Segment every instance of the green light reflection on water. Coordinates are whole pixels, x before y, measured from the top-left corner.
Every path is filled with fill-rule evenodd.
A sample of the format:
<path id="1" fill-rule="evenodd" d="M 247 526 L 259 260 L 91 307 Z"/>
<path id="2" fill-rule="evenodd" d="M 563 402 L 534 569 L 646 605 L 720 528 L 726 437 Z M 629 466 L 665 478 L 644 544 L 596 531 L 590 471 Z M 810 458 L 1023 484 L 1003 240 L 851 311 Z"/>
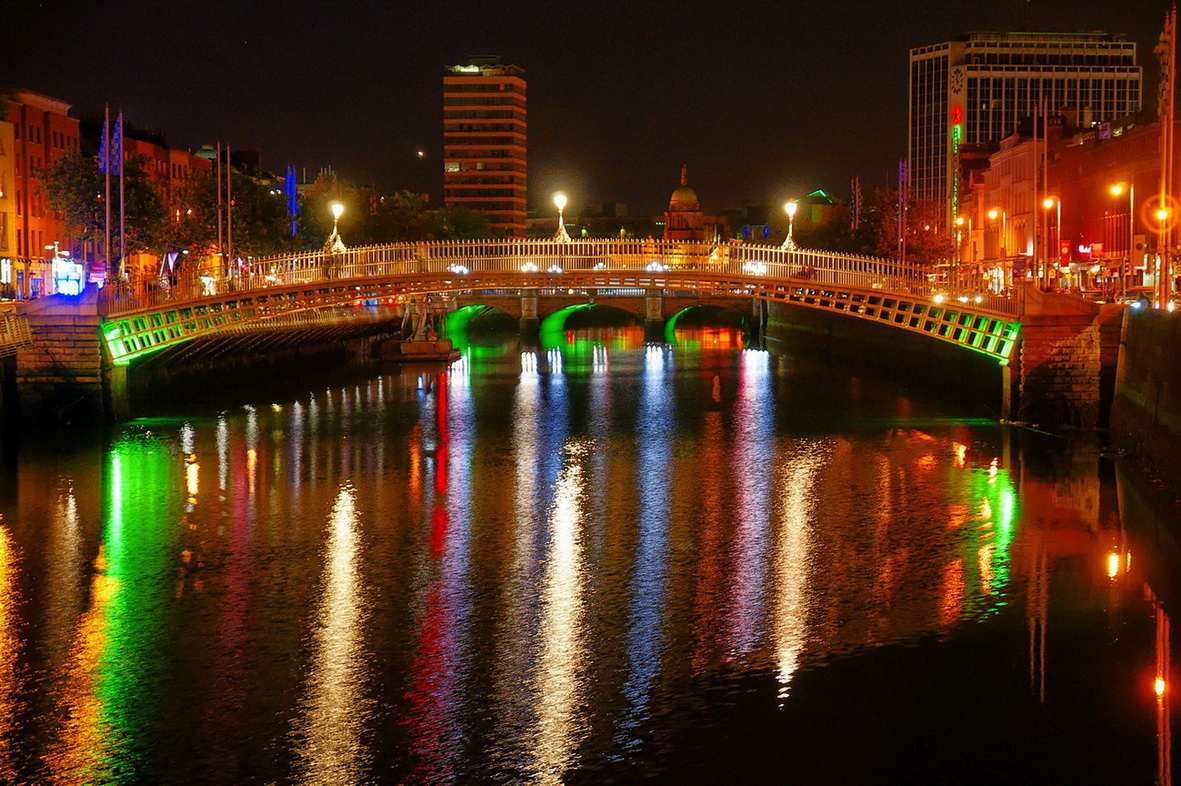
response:
<path id="1" fill-rule="evenodd" d="M 171 586 L 165 579 L 169 569 L 172 528 L 168 515 L 181 477 L 169 447 L 157 438 L 142 435 L 119 440 L 108 453 L 107 527 L 104 534 L 105 572 L 111 591 L 97 629 L 104 642 L 94 676 L 94 693 L 99 707 L 97 736 L 102 742 L 96 763 L 119 783 L 135 772 L 156 713 L 152 704 L 161 693 L 156 689 L 162 677 L 161 645 Z"/>

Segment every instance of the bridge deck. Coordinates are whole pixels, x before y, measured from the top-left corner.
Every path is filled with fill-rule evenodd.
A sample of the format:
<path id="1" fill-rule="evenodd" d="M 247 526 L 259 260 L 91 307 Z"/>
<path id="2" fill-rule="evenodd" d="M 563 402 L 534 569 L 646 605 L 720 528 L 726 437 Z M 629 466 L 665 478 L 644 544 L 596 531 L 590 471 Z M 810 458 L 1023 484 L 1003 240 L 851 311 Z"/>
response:
<path id="1" fill-rule="evenodd" d="M 926 271 L 880 259 L 758 246 L 614 241 L 487 241 L 396 245 L 353 249 L 341 254 L 314 253 L 257 260 L 221 276 L 198 270 L 152 290 L 132 288 L 115 281 L 104 290 L 99 307 L 105 318 L 104 335 L 117 363 L 193 337 L 264 322 L 286 314 L 373 298 L 392 299 L 443 293 L 492 291 L 613 293 L 640 292 L 650 295 L 678 292 L 763 299 L 834 311 L 933 336 L 1006 361 L 1017 338 L 1019 301 L 979 290 L 932 283 Z"/>

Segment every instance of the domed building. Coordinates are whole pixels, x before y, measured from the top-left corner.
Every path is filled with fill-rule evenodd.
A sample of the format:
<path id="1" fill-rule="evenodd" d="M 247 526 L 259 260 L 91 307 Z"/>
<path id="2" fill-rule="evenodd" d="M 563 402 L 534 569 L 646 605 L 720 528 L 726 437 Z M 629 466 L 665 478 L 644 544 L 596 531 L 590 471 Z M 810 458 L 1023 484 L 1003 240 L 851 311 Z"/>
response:
<path id="1" fill-rule="evenodd" d="M 687 165 L 682 166 L 680 185 L 673 191 L 665 218 L 664 239 L 675 241 L 704 241 L 708 238 L 705 217 L 701 211 L 696 192 L 687 183 Z"/>

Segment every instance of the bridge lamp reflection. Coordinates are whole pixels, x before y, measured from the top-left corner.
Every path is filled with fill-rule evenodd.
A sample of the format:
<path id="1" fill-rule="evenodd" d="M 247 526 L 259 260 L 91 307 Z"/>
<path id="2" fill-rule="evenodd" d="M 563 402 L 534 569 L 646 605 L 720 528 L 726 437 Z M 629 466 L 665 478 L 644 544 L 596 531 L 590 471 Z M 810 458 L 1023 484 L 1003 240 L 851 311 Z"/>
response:
<path id="1" fill-rule="evenodd" d="M 563 268 L 559 264 L 555 263 L 548 268 L 546 272 L 553 274 L 560 274 L 564 272 Z"/>
<path id="2" fill-rule="evenodd" d="M 458 264 L 454 264 L 448 268 L 450 272 L 460 275 L 466 275 L 470 273 L 470 268 L 464 265 Z"/>
<path id="3" fill-rule="evenodd" d="M 945 296 L 941 293 L 933 296 L 933 301 L 937 304 L 942 304 L 945 300 Z"/>
<path id="4" fill-rule="evenodd" d="M 539 267 L 535 263 L 531 262 L 526 262 L 520 267 L 521 272 L 530 273 L 535 273 L 539 271 Z"/>
<path id="5" fill-rule="evenodd" d="M 761 276 L 766 274 L 768 269 L 766 263 L 760 262 L 748 262 L 743 264 L 743 271 L 751 275 Z"/>
<path id="6" fill-rule="evenodd" d="M 668 269 L 665 265 L 657 261 L 652 261 L 646 266 L 646 270 L 650 272 L 664 272 Z"/>

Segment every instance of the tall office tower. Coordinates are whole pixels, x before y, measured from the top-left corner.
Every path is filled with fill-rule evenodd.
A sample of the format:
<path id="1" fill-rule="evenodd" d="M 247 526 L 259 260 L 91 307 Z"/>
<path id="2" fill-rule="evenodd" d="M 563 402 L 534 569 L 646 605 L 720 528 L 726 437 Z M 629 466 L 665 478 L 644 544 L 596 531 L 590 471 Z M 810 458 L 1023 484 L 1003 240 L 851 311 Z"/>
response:
<path id="1" fill-rule="evenodd" d="M 524 237 L 526 228 L 527 173 L 526 152 L 526 82 L 521 68 L 511 65 L 501 65 L 499 56 L 471 57 L 466 64 L 448 66 L 444 78 L 444 201 L 447 206 L 464 206 L 484 213 L 495 228 L 508 237 Z"/>
<path id="2" fill-rule="evenodd" d="M 959 35 L 950 41 L 910 50 L 909 84 L 908 185 L 910 200 L 945 201 L 948 222 L 957 213 L 959 198 L 958 158 L 961 146 L 996 142 L 1014 133 L 1020 120 L 1033 116 L 1041 101 L 1049 113 L 1069 112 L 1083 127 L 1137 112 L 1141 104 L 1141 68 L 1136 65 L 1136 44 L 1106 33 L 979 33 Z"/>

